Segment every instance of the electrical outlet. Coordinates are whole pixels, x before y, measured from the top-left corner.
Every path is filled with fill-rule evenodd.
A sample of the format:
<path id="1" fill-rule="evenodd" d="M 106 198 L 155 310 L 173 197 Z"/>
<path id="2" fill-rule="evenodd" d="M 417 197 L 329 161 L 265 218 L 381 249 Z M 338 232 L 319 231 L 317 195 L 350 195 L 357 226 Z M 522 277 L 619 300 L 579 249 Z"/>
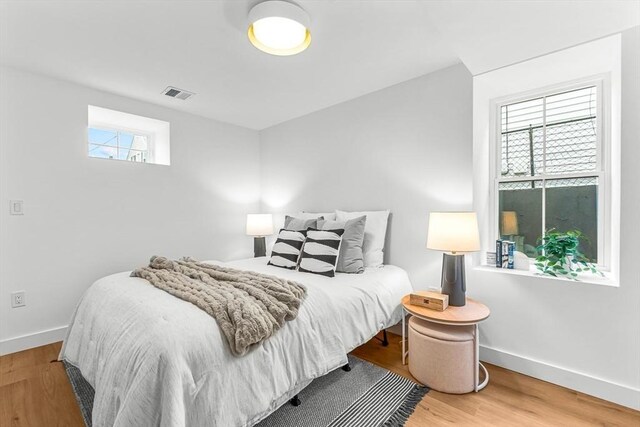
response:
<path id="1" fill-rule="evenodd" d="M 21 306 L 26 306 L 25 291 L 19 291 L 17 292 L 13 292 L 11 295 L 11 304 L 12 308 L 23 307 Z"/>

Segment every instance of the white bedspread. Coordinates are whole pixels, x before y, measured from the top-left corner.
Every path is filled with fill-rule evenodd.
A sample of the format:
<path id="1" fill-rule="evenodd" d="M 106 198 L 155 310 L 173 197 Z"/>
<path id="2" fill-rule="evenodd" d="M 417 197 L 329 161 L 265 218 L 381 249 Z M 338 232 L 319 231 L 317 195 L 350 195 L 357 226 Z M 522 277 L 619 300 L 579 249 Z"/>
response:
<path id="1" fill-rule="evenodd" d="M 129 277 L 129 273 L 119 273 L 100 279 L 87 290 L 80 301 L 59 357 L 78 367 L 96 391 L 93 410 L 93 426 L 234 426 L 253 425 L 268 415 L 317 377 L 345 364 L 347 353 L 368 340 L 378 331 L 401 320 L 400 299 L 412 289 L 406 271 L 394 266 L 368 270 L 360 275 L 337 274 L 335 278 L 292 271 L 266 265 L 265 257 L 225 263 L 232 267 L 275 275 L 298 281 L 307 286 L 308 294 L 296 319 L 289 322 L 270 339 L 244 357 L 233 357 L 214 319 L 195 306 L 154 287 L 142 279 Z"/>

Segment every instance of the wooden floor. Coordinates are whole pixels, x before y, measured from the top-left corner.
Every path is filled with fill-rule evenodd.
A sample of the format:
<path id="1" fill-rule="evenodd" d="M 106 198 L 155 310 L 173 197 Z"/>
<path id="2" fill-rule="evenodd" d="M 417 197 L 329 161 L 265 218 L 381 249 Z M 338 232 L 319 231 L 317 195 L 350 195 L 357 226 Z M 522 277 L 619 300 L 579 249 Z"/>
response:
<path id="1" fill-rule="evenodd" d="M 453 395 L 430 391 L 416 408 L 405 427 L 463 425 L 468 426 L 615 426 L 640 427 L 640 412 L 498 367 L 485 363 L 491 380 L 481 392 L 462 395 Z M 389 346 L 384 348 L 375 339 L 352 351 L 353 355 L 384 367 L 408 378 L 412 378 L 407 367 L 401 363 L 401 337 L 389 333 Z"/>
<path id="2" fill-rule="evenodd" d="M 62 364 L 58 362 L 50 363 L 57 359 L 61 346 L 61 342 L 0 357 L 0 427 L 29 426 L 85 426 Z"/>
<path id="3" fill-rule="evenodd" d="M 490 373 L 490 382 L 482 392 L 463 395 L 451 395 L 430 391 L 418 406 L 406 427 L 453 425 L 480 426 L 640 426 L 640 413 L 620 406 L 491 365 L 486 365 Z M 84 425 L 71 388 L 61 363 L 52 362 L 57 358 L 61 344 L 56 343 L 26 351 L 0 357 L 0 426 L 51 426 L 80 427 Z M 390 346 L 382 347 L 378 341 L 373 340 L 354 351 L 354 355 L 410 378 L 407 367 L 402 365 L 400 359 L 400 337 L 390 334 Z"/>

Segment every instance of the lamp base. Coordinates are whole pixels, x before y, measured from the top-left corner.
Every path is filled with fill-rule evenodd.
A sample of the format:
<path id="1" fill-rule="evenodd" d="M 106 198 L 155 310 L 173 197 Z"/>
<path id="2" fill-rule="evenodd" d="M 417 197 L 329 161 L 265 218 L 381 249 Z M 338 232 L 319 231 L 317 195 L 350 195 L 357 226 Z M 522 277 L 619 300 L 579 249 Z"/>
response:
<path id="1" fill-rule="evenodd" d="M 457 255 L 445 253 L 443 255 L 442 275 L 441 284 L 442 289 L 441 292 L 449 296 L 449 306 L 465 306 L 466 302 L 466 298 L 465 294 L 466 290 L 465 273 L 465 262 L 463 254 Z"/>
<path id="2" fill-rule="evenodd" d="M 254 237 L 254 257 L 262 257 L 266 256 L 266 241 L 265 237 Z"/>

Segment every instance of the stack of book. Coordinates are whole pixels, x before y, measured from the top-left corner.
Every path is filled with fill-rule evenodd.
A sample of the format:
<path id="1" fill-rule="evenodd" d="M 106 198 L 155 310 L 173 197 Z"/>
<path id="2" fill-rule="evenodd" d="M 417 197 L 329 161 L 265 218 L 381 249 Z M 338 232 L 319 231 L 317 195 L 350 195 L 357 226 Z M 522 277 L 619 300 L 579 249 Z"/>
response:
<path id="1" fill-rule="evenodd" d="M 498 239 L 496 242 L 496 267 L 499 268 L 514 269 L 514 259 L 515 243 L 512 241 Z"/>

